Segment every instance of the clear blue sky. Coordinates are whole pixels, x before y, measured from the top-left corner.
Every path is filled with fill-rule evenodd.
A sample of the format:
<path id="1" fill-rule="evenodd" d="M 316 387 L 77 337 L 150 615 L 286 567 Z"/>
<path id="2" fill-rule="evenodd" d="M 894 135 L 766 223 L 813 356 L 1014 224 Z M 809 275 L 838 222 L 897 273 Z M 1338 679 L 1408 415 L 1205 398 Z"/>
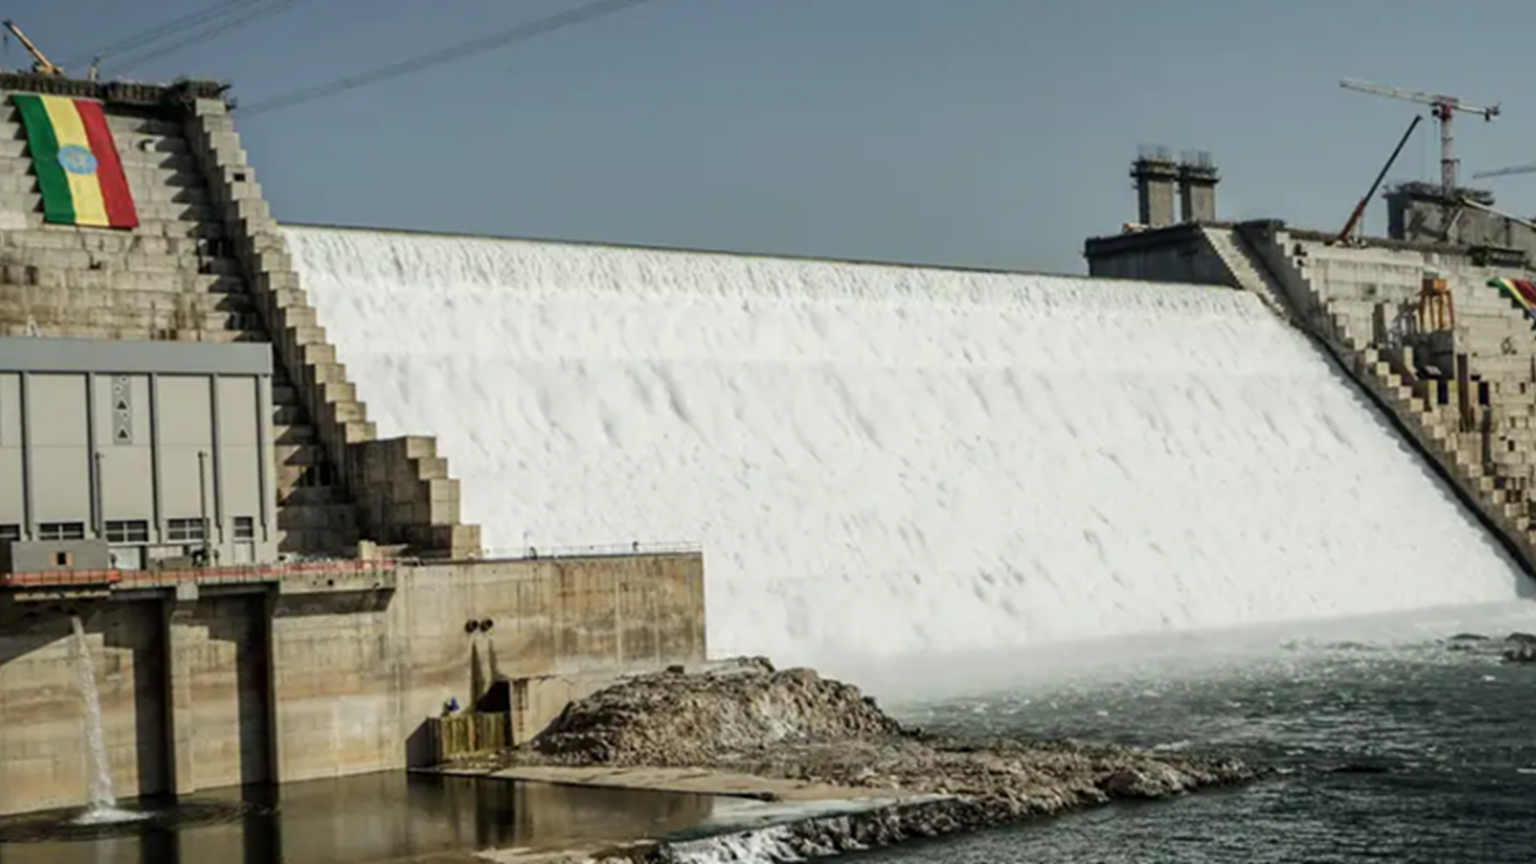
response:
<path id="1" fill-rule="evenodd" d="M 324 100 L 249 118 L 239 128 L 275 214 L 283 220 L 1078 272 L 1083 238 L 1113 232 L 1135 214 L 1127 167 L 1140 142 L 1210 149 L 1224 174 L 1218 205 L 1224 218 L 1271 216 L 1314 227 L 1339 227 L 1414 112 L 1412 105 L 1339 90 L 1340 76 L 1503 103 L 1507 114 L 1493 124 L 1465 117 L 1459 127 L 1464 172 L 1536 160 L 1536 88 L 1528 84 L 1536 2 L 1165 0 L 653 0 L 648 4 L 528 42 Z M 129 75 L 146 81 L 197 74 L 227 80 L 248 104 L 580 5 L 578 0 L 300 0 L 292 10 L 135 68 Z M 46 51 L 61 59 L 207 5 L 214 0 L 11 0 L 6 9 Z M 1426 122 L 1394 173 L 1398 179 L 1437 176 L 1435 128 Z M 1502 203 L 1520 214 L 1536 210 L 1536 175 L 1495 181 Z M 3 65 L 21 66 L 25 56 L 11 44 Z M 1376 203 L 1367 228 L 1383 230 L 1382 205 Z"/>

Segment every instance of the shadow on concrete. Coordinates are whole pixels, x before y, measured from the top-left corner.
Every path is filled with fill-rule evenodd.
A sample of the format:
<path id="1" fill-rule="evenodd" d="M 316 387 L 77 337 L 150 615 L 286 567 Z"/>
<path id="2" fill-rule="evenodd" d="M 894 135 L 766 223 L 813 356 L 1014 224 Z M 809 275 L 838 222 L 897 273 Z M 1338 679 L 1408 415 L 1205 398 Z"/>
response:
<path id="1" fill-rule="evenodd" d="M 7 596 L 0 596 L 0 667 L 53 643 L 69 638 L 73 634 L 68 615 L 80 612 L 88 619 L 92 611 L 90 606 L 81 604 L 67 606 L 55 603 L 19 603 Z"/>
<path id="2" fill-rule="evenodd" d="M 364 591 L 317 594 L 284 594 L 277 597 L 273 613 L 274 617 L 307 617 L 327 615 L 355 615 L 387 611 L 394 595 L 394 591 L 376 591 Z"/>
<path id="3" fill-rule="evenodd" d="M 487 685 L 486 675 L 482 669 L 479 645 L 472 641 L 470 655 L 470 690 L 468 703 L 472 704 L 477 702 Z"/>
<path id="4" fill-rule="evenodd" d="M 209 614 L 198 617 L 207 623 L 209 640 L 232 643 L 235 656 L 235 711 L 240 758 L 239 775 L 243 785 L 266 783 L 272 778 L 270 758 L 273 749 L 269 737 L 269 667 L 265 596 L 252 594 L 213 598 L 205 597 L 200 605 L 210 605 Z"/>
<path id="5" fill-rule="evenodd" d="M 87 629 L 100 629 L 106 647 L 129 652 L 133 669 L 133 700 L 137 774 L 137 795 L 142 797 L 162 795 L 172 790 L 172 765 L 167 714 L 169 661 L 163 603 L 156 601 L 112 604 L 88 622 Z"/>
<path id="6" fill-rule="evenodd" d="M 405 744 L 405 758 L 407 767 L 412 769 L 433 767 L 437 762 L 437 735 L 429 718 L 422 721 L 408 737 Z"/>

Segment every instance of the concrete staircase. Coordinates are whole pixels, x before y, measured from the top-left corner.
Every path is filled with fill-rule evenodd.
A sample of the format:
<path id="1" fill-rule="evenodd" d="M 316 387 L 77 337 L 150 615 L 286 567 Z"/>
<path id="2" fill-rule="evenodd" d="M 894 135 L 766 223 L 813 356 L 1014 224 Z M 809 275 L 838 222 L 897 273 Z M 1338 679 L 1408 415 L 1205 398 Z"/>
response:
<path id="1" fill-rule="evenodd" d="M 1254 294 L 1273 312 L 1288 322 L 1295 323 L 1283 288 L 1266 275 L 1264 264 L 1250 249 L 1242 237 L 1231 228 L 1208 226 L 1200 228 L 1207 242 L 1230 274 L 1236 287 Z"/>
<path id="2" fill-rule="evenodd" d="M 223 99 L 194 100 L 185 121 L 188 137 L 204 173 L 252 295 L 308 425 L 291 427 L 294 471 L 280 476 L 279 487 L 288 479 L 303 489 L 306 477 L 327 490 L 339 483 L 353 494 L 351 502 L 334 501 L 334 493 L 309 494 L 288 530 L 332 532 L 360 527 L 367 538 L 422 557 L 471 558 L 481 554 L 479 527 L 459 524 L 459 482 L 449 476 L 446 460 L 437 456 L 434 439 L 416 436 L 380 442 L 354 387 L 300 285 L 285 240 L 270 215 Z"/>
<path id="3" fill-rule="evenodd" d="M 1536 340 L 1522 314 L 1479 282 L 1458 284 L 1455 332 L 1409 334 L 1405 337 L 1400 323 L 1416 320 L 1417 300 L 1404 300 L 1405 293 L 1364 304 L 1373 314 L 1363 319 L 1360 299 L 1330 297 L 1306 276 L 1307 263 L 1296 251 L 1306 251 L 1283 232 L 1271 235 L 1239 229 L 1212 232 L 1212 246 L 1229 267 L 1235 284 L 1282 305 L 1287 319 L 1321 343 L 1397 423 L 1481 517 L 1502 536 L 1530 572 L 1536 573 L 1536 368 Z M 1424 265 L 1405 269 L 1417 275 Z M 1432 352 L 1432 359 L 1415 352 Z"/>
<path id="4" fill-rule="evenodd" d="M 169 87 L 109 85 L 0 73 L 0 335 L 215 342 L 270 341 L 276 356 L 273 396 L 280 550 L 299 555 L 354 554 L 362 538 L 425 557 L 479 557 L 479 528 L 458 524 L 458 486 L 429 438 L 378 441 L 373 425 L 306 298 L 216 85 L 196 82 Z M 17 90 L 102 99 L 141 222 L 132 232 L 43 224 L 39 192 L 18 113 L 7 98 Z"/>

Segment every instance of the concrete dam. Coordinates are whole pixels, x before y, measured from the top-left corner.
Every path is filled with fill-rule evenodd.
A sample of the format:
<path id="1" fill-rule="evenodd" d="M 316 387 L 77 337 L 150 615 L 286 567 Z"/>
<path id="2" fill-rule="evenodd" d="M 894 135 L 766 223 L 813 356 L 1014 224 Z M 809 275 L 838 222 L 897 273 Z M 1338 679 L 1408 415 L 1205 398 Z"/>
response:
<path id="1" fill-rule="evenodd" d="M 570 702 L 624 675 L 748 651 L 837 673 L 855 666 L 1117 636 L 1284 622 L 1516 598 L 1536 556 L 1536 462 L 1529 323 L 1485 284 L 1483 264 L 1455 271 L 1462 329 L 1428 334 L 1421 346 L 1456 379 L 1415 366 L 1409 344 L 1374 324 L 1409 309 L 1427 263 L 1445 249 L 1340 250 L 1273 228 L 1243 253 L 1233 228 L 1200 223 L 1114 237 L 1093 247 L 1093 272 L 1143 280 L 1058 277 L 280 225 L 270 211 L 220 85 L 202 80 L 155 86 L 0 71 L 0 702 L 0 814 L 390 771 L 524 742 Z M 1280 296 L 1337 337 L 1325 350 L 1275 311 Z"/>
<path id="2" fill-rule="evenodd" d="M 989 650 L 1053 641 L 1371 613 L 1515 598 L 1520 569 L 1347 376 L 1250 293 L 1220 288 L 292 226 L 284 233 L 320 316 L 388 434 L 436 433 L 441 450 L 464 474 L 463 513 L 484 527 L 487 548 L 558 547 L 592 537 L 697 539 L 706 550 L 708 640 L 713 653 L 764 652 L 787 662 L 838 663 L 934 652 Z"/>

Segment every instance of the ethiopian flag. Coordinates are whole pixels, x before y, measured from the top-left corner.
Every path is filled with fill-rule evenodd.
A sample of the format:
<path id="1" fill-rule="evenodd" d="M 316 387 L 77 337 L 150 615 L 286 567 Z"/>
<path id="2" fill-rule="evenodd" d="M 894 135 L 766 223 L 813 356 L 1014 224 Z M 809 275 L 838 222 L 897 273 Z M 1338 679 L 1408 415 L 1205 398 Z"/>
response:
<path id="1" fill-rule="evenodd" d="M 46 222 L 94 227 L 133 228 L 138 224 L 136 211 L 101 104 L 90 100 L 31 94 L 13 94 L 12 99 L 20 113 L 40 186 Z"/>

